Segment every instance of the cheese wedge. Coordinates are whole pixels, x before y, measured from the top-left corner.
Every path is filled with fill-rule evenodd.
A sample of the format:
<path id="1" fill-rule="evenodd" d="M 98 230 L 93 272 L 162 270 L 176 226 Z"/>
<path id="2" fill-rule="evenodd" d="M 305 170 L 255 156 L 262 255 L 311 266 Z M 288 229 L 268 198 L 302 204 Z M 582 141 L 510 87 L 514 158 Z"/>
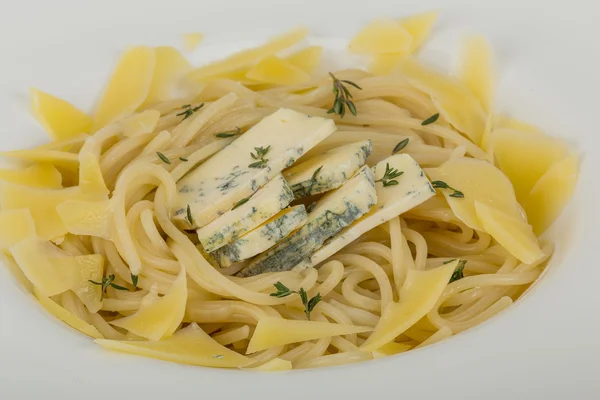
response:
<path id="1" fill-rule="evenodd" d="M 250 359 L 218 343 L 202 330 L 195 322 L 170 337 L 157 341 L 131 341 L 95 340 L 98 344 L 108 349 L 136 355 L 154 358 L 166 361 L 201 366 L 227 368 L 237 368 L 246 366 L 250 363 Z"/>
<path id="2" fill-rule="evenodd" d="M 36 235 L 35 225 L 30 209 L 24 209 L 0 210 L 0 249 L 4 250 L 28 238 Z"/>
<path id="3" fill-rule="evenodd" d="M 287 208 L 278 213 L 261 225 L 242 236 L 234 242 L 223 247 L 213 253 L 213 255 L 221 267 L 227 267 L 236 262 L 245 260 L 265 251 L 276 245 L 293 231 L 305 224 L 307 219 L 307 214 L 303 205 L 299 205 L 293 207 Z"/>
<path id="4" fill-rule="evenodd" d="M 173 213 L 174 223 L 185 229 L 204 227 L 230 209 L 239 201 L 251 195 L 313 147 L 332 133 L 336 128 L 332 120 L 316 117 L 312 117 L 287 109 L 281 109 L 262 120 L 228 146 L 182 178 L 177 184 L 178 192 Z M 265 162 L 260 165 L 255 164 L 261 160 L 254 159 L 251 154 L 257 155 L 257 148 L 269 149 L 264 157 Z M 188 205 L 193 221 L 188 221 L 187 214 Z"/>
<path id="5" fill-rule="evenodd" d="M 110 231 L 109 226 L 112 209 L 112 204 L 109 200 L 93 201 L 68 200 L 57 205 L 56 210 L 68 232 L 77 235 L 87 235 L 110 239 Z"/>
<path id="6" fill-rule="evenodd" d="M 157 297 L 157 294 L 151 292 L 143 299 L 139 309 L 133 314 L 127 317 L 111 321 L 112 325 L 123 328 L 136 335 L 156 341 L 171 336 L 179 326 L 183 319 L 187 297 L 187 283 L 185 270 L 182 270 L 174 282 L 169 292 L 162 297 Z"/>
<path id="7" fill-rule="evenodd" d="M 240 271 L 237 275 L 243 277 L 251 276 L 263 273 L 289 270 L 302 263 L 306 262 L 314 251 L 320 247 L 328 239 L 368 212 L 377 201 L 373 172 L 365 165 L 356 175 L 339 188 L 329 193 L 319 200 L 313 210 L 308 216 L 306 224 L 301 228 L 286 238 L 271 249 L 255 258 L 248 266 Z"/>
<path id="8" fill-rule="evenodd" d="M 373 332 L 360 348 L 364 351 L 376 351 L 392 341 L 422 318 L 434 307 L 456 268 L 459 260 L 450 263 L 434 269 L 424 271 L 420 270 L 408 269 L 406 280 L 399 293 L 400 302 L 391 302 L 385 309 Z"/>
<path id="9" fill-rule="evenodd" d="M 396 178 L 398 184 L 384 187 L 381 181 L 376 183 L 377 197 L 377 204 L 371 211 L 335 236 L 325 245 L 314 253 L 304 266 L 313 266 L 319 264 L 368 231 L 424 202 L 435 195 L 435 191 L 419 165 L 408 154 L 397 154 L 377 164 L 375 168 L 375 177 L 377 181 L 383 177 L 387 165 L 404 173 Z"/>
<path id="10" fill-rule="evenodd" d="M 84 132 L 90 132 L 92 120 L 89 116 L 66 101 L 34 88 L 30 89 L 32 111 L 37 120 L 41 123 L 52 139 L 57 140 L 66 139 Z"/>
<path id="11" fill-rule="evenodd" d="M 370 140 L 348 144 L 328 151 L 320 155 L 298 163 L 284 171 L 284 176 L 294 193 L 294 195 L 297 199 L 326 192 L 337 188 L 345 182 L 361 167 L 365 164 L 367 157 L 373 152 L 373 146 Z"/>
<path id="12" fill-rule="evenodd" d="M 27 186 L 38 187 L 43 188 L 58 189 L 62 188 L 62 175 L 52 164 L 36 164 L 24 169 L 4 169 L 0 170 L 0 180 L 2 180 Z"/>
<path id="13" fill-rule="evenodd" d="M 135 111 L 144 101 L 148 94 L 154 73 L 155 61 L 155 52 L 153 48 L 144 46 L 137 46 L 126 50 L 122 55 L 118 63 L 97 107 L 93 117 L 94 121 L 92 129 L 96 131 L 106 125 Z"/>
<path id="14" fill-rule="evenodd" d="M 248 199 L 241 200 L 234 208 L 204 227 L 197 231 L 198 237 L 206 252 L 212 252 L 238 239 L 239 237 L 263 223 L 289 205 L 294 198 L 293 194 L 282 175 L 277 175 L 274 179 L 258 190 L 253 196 Z"/>
<path id="15" fill-rule="evenodd" d="M 345 325 L 334 323 L 312 321 L 296 320 L 290 320 L 274 317 L 264 317 L 259 320 L 253 335 L 247 349 L 247 354 L 251 354 L 269 348 L 297 342 L 302 342 L 327 337 L 346 335 L 370 331 L 373 328 L 350 325 Z"/>

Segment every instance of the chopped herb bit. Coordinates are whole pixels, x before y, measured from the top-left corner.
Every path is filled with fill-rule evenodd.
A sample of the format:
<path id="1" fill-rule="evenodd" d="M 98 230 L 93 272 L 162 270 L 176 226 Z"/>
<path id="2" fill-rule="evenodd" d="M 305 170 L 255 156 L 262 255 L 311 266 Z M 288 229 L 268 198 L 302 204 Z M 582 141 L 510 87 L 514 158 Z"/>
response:
<path id="1" fill-rule="evenodd" d="M 179 157 L 180 160 L 184 162 L 187 162 L 188 160 L 188 159 L 183 157 Z"/>
<path id="2" fill-rule="evenodd" d="M 313 211 L 316 206 L 317 202 L 315 201 L 313 202 L 307 206 L 306 207 L 306 212 L 309 213 Z"/>
<path id="3" fill-rule="evenodd" d="M 187 104 L 181 107 L 184 111 L 180 113 L 176 114 L 176 116 L 182 116 L 183 114 L 184 118 L 181 120 L 183 121 L 193 115 L 193 114 L 204 106 L 204 103 L 202 103 L 198 106 L 192 108 L 190 104 Z"/>
<path id="4" fill-rule="evenodd" d="M 131 274 L 131 278 L 133 286 L 137 289 L 138 282 L 139 276 L 137 275 Z"/>
<path id="5" fill-rule="evenodd" d="M 160 152 L 156 152 L 157 155 L 161 160 L 162 161 L 167 164 L 171 164 L 170 160 L 162 153 Z"/>
<path id="6" fill-rule="evenodd" d="M 224 357 L 224 355 L 219 354 L 211 356 L 216 359 L 223 359 Z"/>
<path id="7" fill-rule="evenodd" d="M 242 134 L 242 132 L 240 128 L 238 126 L 236 129 L 222 132 L 216 133 L 215 136 L 219 138 L 227 138 L 235 136 Z"/>
<path id="8" fill-rule="evenodd" d="M 270 145 L 265 148 L 261 147 L 255 147 L 256 154 L 255 155 L 252 151 L 251 153 L 251 157 L 255 160 L 259 160 L 248 165 L 249 168 L 265 168 L 268 161 L 265 157 L 269 151 L 271 146 Z"/>
<path id="9" fill-rule="evenodd" d="M 100 300 L 102 301 L 108 287 L 112 287 L 117 290 L 125 290 L 125 291 L 129 290 L 128 288 L 118 285 L 114 283 L 115 278 L 115 274 L 111 274 L 107 277 L 102 277 L 102 282 L 98 282 L 91 280 L 87 280 L 91 283 L 95 285 L 100 285 L 101 287 L 101 295 Z"/>
<path id="10" fill-rule="evenodd" d="M 464 193 L 450 186 L 446 183 L 443 181 L 433 181 L 431 185 L 435 188 L 452 190 L 454 192 L 449 195 L 449 196 L 455 198 L 464 198 Z"/>
<path id="11" fill-rule="evenodd" d="M 423 121 L 422 121 L 421 125 L 424 126 L 434 123 L 438 120 L 439 116 L 439 113 L 437 113 L 428 118 Z"/>
<path id="12" fill-rule="evenodd" d="M 189 204 L 187 206 L 187 213 L 186 217 L 190 226 L 194 227 L 194 222 Z"/>
<path id="13" fill-rule="evenodd" d="M 332 108 L 326 112 L 330 114 L 333 113 L 343 118 L 345 114 L 347 106 L 353 115 L 357 115 L 356 107 L 352 100 L 353 96 L 344 84 L 350 85 L 357 89 L 361 90 L 363 89 L 353 82 L 346 80 L 340 80 L 337 78 L 330 72 L 329 74 L 333 80 L 333 91 L 335 98 Z"/>
<path id="14" fill-rule="evenodd" d="M 467 262 L 467 260 L 461 260 L 452 275 L 450 279 L 449 283 L 451 283 L 457 280 L 464 278 L 464 276 L 463 271 Z"/>
<path id="15" fill-rule="evenodd" d="M 316 181 L 317 179 L 317 177 L 323 167 L 323 165 L 321 166 L 315 170 L 311 178 L 311 181 Z"/>
<path id="16" fill-rule="evenodd" d="M 299 294 L 300 297 L 305 309 L 304 311 L 306 315 L 308 320 L 310 321 L 310 315 L 313 310 L 317 304 L 321 301 L 322 298 L 319 292 L 312 298 L 308 300 L 308 295 L 304 288 L 300 288 L 300 291 L 292 291 L 279 281 L 274 284 L 274 285 L 277 290 L 277 292 L 269 294 L 271 296 L 281 298 L 286 297 L 292 294 Z"/>
<path id="17" fill-rule="evenodd" d="M 237 202 L 232 208 L 232 210 L 234 210 L 240 206 L 246 203 L 250 198 L 251 197 L 246 197 Z"/>
<path id="18" fill-rule="evenodd" d="M 386 163 L 386 169 L 384 175 L 381 179 L 374 181 L 377 182 L 382 182 L 383 186 L 386 187 L 396 185 L 398 185 L 398 181 L 393 178 L 400 177 L 403 173 L 403 171 L 398 171 L 397 169 L 393 168 L 390 167 L 389 163 Z"/>
<path id="19" fill-rule="evenodd" d="M 456 261 L 456 259 L 452 259 L 448 260 L 442 263 L 443 265 L 448 264 L 452 262 Z"/>
<path id="20" fill-rule="evenodd" d="M 409 138 L 406 138 L 397 144 L 394 148 L 392 152 L 392 155 L 396 154 L 407 146 L 409 142 Z"/>

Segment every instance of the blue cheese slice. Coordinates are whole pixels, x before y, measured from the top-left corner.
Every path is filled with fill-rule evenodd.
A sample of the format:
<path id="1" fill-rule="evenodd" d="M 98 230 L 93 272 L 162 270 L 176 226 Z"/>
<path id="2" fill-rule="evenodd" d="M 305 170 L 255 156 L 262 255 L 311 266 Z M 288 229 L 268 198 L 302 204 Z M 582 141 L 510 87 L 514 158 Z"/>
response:
<path id="1" fill-rule="evenodd" d="M 210 253 L 238 239 L 239 237 L 263 223 L 283 209 L 294 199 L 294 195 L 281 174 L 279 174 L 272 180 L 250 197 L 239 201 L 232 209 L 202 228 L 196 231 L 200 242 L 206 251 Z"/>
<path id="2" fill-rule="evenodd" d="M 435 195 L 435 191 L 423 171 L 415 160 L 407 154 L 397 154 L 380 162 L 374 167 L 376 180 L 382 179 L 388 163 L 390 167 L 403 172 L 401 176 L 397 177 L 398 184 L 384 187 L 381 181 L 376 183 L 378 201 L 376 206 L 366 215 L 336 235 L 326 244 L 313 254 L 307 262 L 303 263 L 302 267 L 315 266 L 328 258 L 366 232 L 415 207 Z"/>
<path id="3" fill-rule="evenodd" d="M 307 213 L 304 205 L 298 205 L 283 210 L 261 225 L 241 237 L 234 242 L 223 247 L 216 251 L 212 255 L 222 267 L 227 267 L 236 262 L 245 260 L 265 251 L 276 245 L 293 231 L 299 228 L 306 223 L 307 217 Z"/>
<path id="4" fill-rule="evenodd" d="M 296 160 L 336 130 L 334 122 L 328 119 L 310 116 L 288 109 L 280 109 L 259 122 L 227 147 L 186 175 L 177 184 L 178 192 L 172 212 L 174 222 L 181 228 L 186 229 L 203 227 L 216 219 L 231 208 L 239 201 L 251 195 L 287 167 L 291 166 Z M 264 155 L 264 162 L 257 163 L 257 158 L 253 158 L 251 154 L 257 157 L 258 148 L 268 149 Z M 187 211 L 188 205 L 190 212 L 191 219 Z"/>
<path id="5" fill-rule="evenodd" d="M 307 223 L 301 228 L 286 238 L 271 249 L 255 258 L 247 267 L 240 271 L 237 275 L 243 277 L 251 276 L 263 273 L 289 270 L 301 263 L 309 259 L 313 252 L 319 248 L 326 240 L 334 235 L 368 212 L 377 201 L 373 171 L 365 165 L 358 171 L 356 175 L 339 188 L 327 194 L 317 202 L 316 206 L 308 216 Z"/>
<path id="6" fill-rule="evenodd" d="M 338 188 L 351 177 L 352 177 L 357 170 L 365 164 L 367 157 L 373 152 L 373 146 L 370 140 L 366 140 L 358 142 L 352 143 L 329 150 L 317 156 L 296 164 L 284 172 L 284 176 L 292 189 L 296 198 L 298 199 L 326 192 Z"/>

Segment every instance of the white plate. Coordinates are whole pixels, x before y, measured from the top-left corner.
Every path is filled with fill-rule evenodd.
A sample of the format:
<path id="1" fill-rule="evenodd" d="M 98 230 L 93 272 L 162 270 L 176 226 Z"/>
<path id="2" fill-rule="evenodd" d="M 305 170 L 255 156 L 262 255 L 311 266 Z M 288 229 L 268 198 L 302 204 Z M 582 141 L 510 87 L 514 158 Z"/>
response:
<path id="1" fill-rule="evenodd" d="M 463 0 L 431 1 L 270 0 L 104 1 L 21 0 L 4 3 L 0 15 L 0 127 L 0 149 L 8 150 L 40 143 L 45 137 L 28 112 L 28 86 L 35 86 L 85 107 L 91 107 L 120 50 L 131 44 L 178 44 L 178 33 L 201 31 L 208 34 L 198 58 L 217 57 L 222 50 L 251 43 L 299 24 L 307 24 L 316 37 L 349 38 L 360 25 L 377 16 L 399 16 L 438 7 L 444 11 L 424 57 L 449 66 L 461 33 L 478 32 L 488 36 L 497 52 L 501 80 L 498 101 L 499 109 L 542 126 L 550 134 L 571 138 L 584 153 L 577 193 L 552 234 L 560 247 L 548 272 L 528 295 L 495 319 L 440 344 L 403 355 L 345 367 L 277 374 L 246 373 L 185 366 L 108 352 L 51 318 L 19 287 L 5 269 L 0 267 L 0 399 L 43 399 L 175 398 L 181 396 L 231 398 L 243 395 L 247 398 L 315 399 L 374 396 L 413 399 L 421 398 L 502 399 L 540 398 L 553 399 L 590 399 L 599 397 L 598 362 L 600 358 L 599 324 L 600 303 L 597 229 L 599 218 L 596 202 L 600 195 L 598 179 L 600 138 L 597 124 L 600 68 L 598 6 L 587 0 L 566 2 L 514 0 L 491 1 Z"/>

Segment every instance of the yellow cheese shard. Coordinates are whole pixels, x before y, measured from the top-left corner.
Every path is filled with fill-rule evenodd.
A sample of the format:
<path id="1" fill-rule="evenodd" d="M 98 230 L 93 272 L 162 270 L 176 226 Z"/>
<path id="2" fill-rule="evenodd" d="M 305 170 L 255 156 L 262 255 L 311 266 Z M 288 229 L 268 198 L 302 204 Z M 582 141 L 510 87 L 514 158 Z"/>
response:
<path id="1" fill-rule="evenodd" d="M 25 275 L 41 293 L 49 297 L 63 292 L 72 288 L 79 280 L 78 274 L 69 266 L 56 265 L 52 264 L 49 258 L 52 254 L 62 252 L 51 243 L 36 236 L 32 236 L 10 247 L 9 251 Z"/>
<path id="2" fill-rule="evenodd" d="M 361 347 L 362 351 L 376 351 L 395 339 L 427 314 L 435 305 L 450 279 L 459 261 L 455 261 L 427 271 L 408 269 L 406 280 L 399 293 L 400 302 L 391 302 L 385 309 L 373 332 Z"/>
<path id="3" fill-rule="evenodd" d="M 409 81 L 415 87 L 431 96 L 434 103 L 446 120 L 458 130 L 463 133 L 476 144 L 480 143 L 485 127 L 486 115 L 478 98 L 460 81 L 444 75 L 423 66 L 410 57 L 404 57 L 399 62 L 397 68 Z"/>
<path id="4" fill-rule="evenodd" d="M 263 58 L 273 55 L 292 46 L 305 38 L 308 32 L 306 28 L 297 28 L 283 35 L 274 38 L 261 46 L 241 51 L 230 56 L 222 60 L 211 63 L 194 70 L 189 74 L 189 78 L 196 81 L 204 80 L 216 75 L 234 71 L 251 65 Z"/>
<path id="5" fill-rule="evenodd" d="M 489 205 L 476 201 L 475 204 L 477 215 L 483 226 L 484 230 L 488 233 L 501 245 L 509 252 L 523 263 L 530 264 L 544 256 L 537 239 L 532 230 L 532 227 L 522 218 L 513 216 L 496 209 Z"/>
<path id="6" fill-rule="evenodd" d="M 412 37 L 408 31 L 395 21 L 391 19 L 379 19 L 373 21 L 363 28 L 349 43 L 349 50 L 353 53 L 370 55 L 401 52 L 405 53 L 410 50 L 412 43 Z"/>
<path id="7" fill-rule="evenodd" d="M 402 53 L 390 53 L 386 54 L 378 54 L 374 56 L 368 66 L 368 70 L 374 74 L 379 75 L 386 75 L 390 74 L 394 71 L 400 60 L 400 59 L 406 55 Z"/>
<path id="8" fill-rule="evenodd" d="M 4 250 L 28 238 L 36 235 L 34 220 L 29 209 L 14 209 L 10 210 L 0 210 L 0 249 Z"/>
<path id="9" fill-rule="evenodd" d="M 72 200 L 68 200 L 57 205 L 56 209 L 62 221 L 69 233 L 77 235 L 87 235 L 110 239 L 110 231 L 109 227 L 110 217 L 112 210 L 110 200 L 90 201 Z"/>
<path id="10" fill-rule="evenodd" d="M 398 21 L 401 27 L 405 29 L 412 37 L 412 42 L 409 51 L 412 53 L 419 49 L 428 36 L 437 20 L 439 12 L 437 11 L 430 11 L 402 18 Z"/>
<path id="11" fill-rule="evenodd" d="M 305 83 L 310 80 L 310 76 L 300 68 L 294 65 L 290 62 L 274 55 L 264 58 L 246 73 L 247 78 L 263 83 L 268 83 L 282 85 L 293 85 Z"/>
<path id="12" fill-rule="evenodd" d="M 183 42 L 183 46 L 186 52 L 193 52 L 199 45 L 205 36 L 201 33 L 196 32 L 192 33 L 182 34 L 181 37 Z"/>
<path id="13" fill-rule="evenodd" d="M 259 320 L 254 333 L 248 346 L 247 354 L 254 353 L 269 348 L 287 344 L 312 340 L 327 337 L 345 335 L 369 331 L 373 328 L 324 322 L 299 320 L 290 320 L 274 317 L 264 317 Z"/>
<path id="14" fill-rule="evenodd" d="M 187 283 L 185 270 L 182 270 L 174 282 L 169 292 L 162 297 L 158 298 L 152 292 L 143 300 L 138 310 L 133 315 L 116 320 L 111 321 L 111 324 L 125 329 L 136 335 L 153 340 L 159 340 L 171 336 L 180 324 L 184 316 L 187 299 Z"/>
<path id="15" fill-rule="evenodd" d="M 455 191 L 448 189 L 436 189 L 444 194 L 452 210 L 458 218 L 470 227 L 477 230 L 483 230 L 483 226 L 477 217 L 474 202 L 478 201 L 494 207 L 516 217 L 522 215 L 515 197 L 514 191 L 510 181 L 502 172 L 487 161 L 468 158 L 461 158 L 448 160 L 438 168 L 429 171 L 432 181 L 442 181 L 464 194 L 464 198 L 450 197 Z"/>
<path id="16" fill-rule="evenodd" d="M 320 63 L 323 50 L 322 46 L 311 46 L 298 51 L 287 57 L 286 60 L 293 65 L 301 69 L 308 74 L 313 73 Z"/>
<path id="17" fill-rule="evenodd" d="M 27 186 L 56 189 L 62 188 L 62 175 L 52 164 L 35 164 L 31 166 L 23 169 L 0 169 L 0 180 L 11 182 Z"/>
<path id="18" fill-rule="evenodd" d="M 160 112 L 155 110 L 145 110 L 145 111 L 135 114 L 131 117 L 124 120 L 121 124 L 122 132 L 125 137 L 129 137 L 141 135 L 153 132 L 161 116 Z"/>
<path id="19" fill-rule="evenodd" d="M 26 208 L 29 209 L 34 220 L 37 234 L 41 237 L 48 240 L 56 239 L 69 231 L 62 221 L 56 209 L 59 204 L 69 200 L 95 200 L 94 196 L 83 195 L 79 187 L 72 187 L 61 189 L 54 189 L 34 188 L 5 182 L 0 187 L 0 208 L 7 210 Z"/>
<path id="20" fill-rule="evenodd" d="M 89 195 L 105 196 L 110 193 L 105 183 L 99 162 L 99 155 L 91 151 L 82 150 L 79 155 L 80 168 L 79 169 L 79 186 L 82 192 Z"/>
<path id="21" fill-rule="evenodd" d="M 97 253 L 92 255 L 53 257 L 49 258 L 51 265 L 57 270 L 75 271 L 75 274 L 77 282 L 70 288 L 78 297 L 91 313 L 95 313 L 99 311 L 102 305 L 101 296 L 101 286 L 92 283 L 89 281 L 101 282 L 104 274 L 104 258 Z"/>
<path id="22" fill-rule="evenodd" d="M 66 101 L 34 88 L 30 89 L 32 112 L 53 140 L 59 140 L 66 139 L 84 132 L 90 132 L 92 120 L 89 116 Z"/>
<path id="23" fill-rule="evenodd" d="M 495 82 L 493 68 L 493 54 L 490 46 L 487 40 L 481 36 L 473 36 L 466 39 L 462 57 L 462 61 L 460 73 L 461 78 L 468 88 L 477 96 L 485 112 L 490 112 L 494 93 L 494 88 Z"/>
<path id="24" fill-rule="evenodd" d="M 18 159 L 30 162 L 42 163 L 46 163 L 65 168 L 66 170 L 77 172 L 79 165 L 78 155 L 76 154 L 58 150 L 49 150 L 42 148 L 37 149 L 23 150 L 19 150 L 4 152 L 0 152 L 0 155 L 5 157 Z"/>
<path id="25" fill-rule="evenodd" d="M 573 194 L 576 186 L 578 174 L 578 158 L 576 154 L 572 154 L 561 161 L 556 163 L 540 178 L 531 191 L 524 204 L 529 223 L 533 226 L 533 230 L 536 235 L 542 234 L 554 221 L 559 215 L 565 205 Z"/>
<path id="26" fill-rule="evenodd" d="M 292 369 L 292 364 L 290 361 L 279 358 L 275 358 L 257 367 L 251 368 L 251 370 L 262 371 L 283 371 Z"/>
<path id="27" fill-rule="evenodd" d="M 128 341 L 96 340 L 97 343 L 106 348 L 111 350 L 173 362 L 201 366 L 227 368 L 236 368 L 243 367 L 249 364 L 252 360 L 219 344 L 201 329 L 197 324 L 193 324 L 179 331 L 172 336 L 158 341 Z"/>
<path id="28" fill-rule="evenodd" d="M 543 134 L 544 132 L 538 127 L 534 125 L 520 120 L 515 118 L 504 115 L 495 115 L 493 123 L 495 129 L 503 128 L 538 133 Z"/>
<path id="29" fill-rule="evenodd" d="M 93 326 L 84 321 L 61 306 L 43 294 L 38 290 L 34 288 L 34 293 L 41 305 L 50 313 L 73 328 L 82 333 L 95 339 L 102 339 L 103 337 L 101 333 Z"/>
<path id="30" fill-rule="evenodd" d="M 498 166 L 513 184 L 517 200 L 523 204 L 535 184 L 549 169 L 553 165 L 566 157 L 568 149 L 565 141 L 531 130 L 497 129 L 490 134 L 490 144 Z"/>
<path id="31" fill-rule="evenodd" d="M 176 90 L 183 77 L 191 70 L 191 66 L 187 60 L 181 54 L 178 50 L 172 47 L 164 46 L 155 48 L 155 64 L 154 71 L 148 94 L 144 102 L 145 105 L 148 105 L 169 100 L 176 98 Z"/>
<path id="32" fill-rule="evenodd" d="M 137 46 L 126 50 L 122 55 L 105 90 L 93 116 L 93 130 L 95 131 L 104 126 L 135 111 L 144 101 L 148 95 L 154 72 L 155 62 L 155 52 L 153 48 L 144 46 Z"/>
<path id="33" fill-rule="evenodd" d="M 411 349 L 413 345 L 405 343 L 390 342 L 390 343 L 384 345 L 378 349 L 373 351 L 372 352 L 374 358 L 380 358 L 401 353 L 405 352 Z"/>

